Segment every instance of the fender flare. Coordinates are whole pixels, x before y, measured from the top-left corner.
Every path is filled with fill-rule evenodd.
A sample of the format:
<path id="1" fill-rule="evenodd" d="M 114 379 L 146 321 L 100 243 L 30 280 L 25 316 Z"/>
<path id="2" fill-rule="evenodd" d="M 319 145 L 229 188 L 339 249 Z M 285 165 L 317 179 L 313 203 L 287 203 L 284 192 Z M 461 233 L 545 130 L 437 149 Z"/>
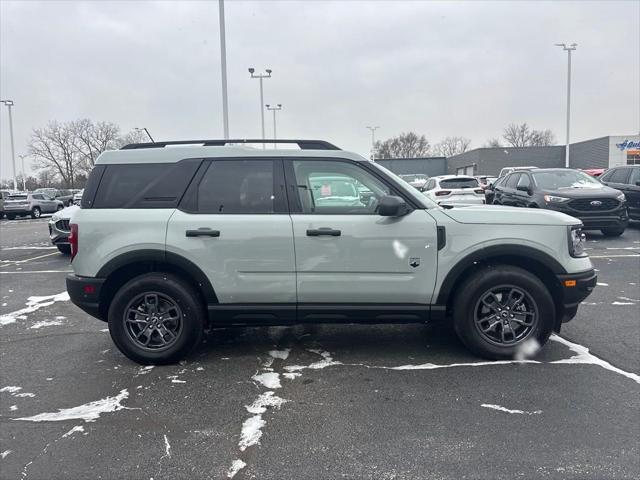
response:
<path id="1" fill-rule="evenodd" d="M 568 273 L 561 264 L 554 258 L 548 254 L 533 247 L 522 245 L 506 244 L 508 245 L 495 245 L 479 249 L 462 258 L 447 274 L 443 281 L 439 290 L 436 303 L 439 305 L 446 305 L 454 287 L 464 272 L 475 264 L 481 262 L 485 262 L 493 258 L 506 257 L 522 257 L 533 260 L 541 264 L 556 275 Z"/>

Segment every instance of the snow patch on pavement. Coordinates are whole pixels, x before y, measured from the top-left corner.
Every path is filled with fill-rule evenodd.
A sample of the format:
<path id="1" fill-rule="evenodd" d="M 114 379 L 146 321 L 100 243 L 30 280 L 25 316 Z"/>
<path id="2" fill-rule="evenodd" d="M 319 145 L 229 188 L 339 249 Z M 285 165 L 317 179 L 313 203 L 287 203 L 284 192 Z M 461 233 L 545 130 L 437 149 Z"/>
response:
<path id="1" fill-rule="evenodd" d="M 597 286 L 609 286 L 609 284 L 607 283 L 601 282 L 597 282 Z"/>
<path id="2" fill-rule="evenodd" d="M 620 306 L 631 305 L 635 305 L 635 303 L 633 302 L 623 302 L 615 301 L 610 305 Z"/>
<path id="3" fill-rule="evenodd" d="M 303 366 L 299 365 L 287 366 L 284 368 L 289 372 L 296 372 L 302 370 L 309 369 L 316 370 L 325 368 L 330 366 L 337 365 L 342 365 L 342 362 L 334 361 L 333 358 L 329 352 L 318 349 L 307 349 L 311 352 L 321 356 L 322 360 L 309 364 L 311 365 Z"/>
<path id="4" fill-rule="evenodd" d="M 57 302 L 64 301 L 69 301 L 69 294 L 65 291 L 58 294 L 46 296 L 32 296 L 27 299 L 26 307 L 16 311 L 1 315 L 0 316 L 0 326 L 9 325 L 7 324 L 15 323 L 17 319 L 26 318 L 26 315 L 34 312 L 44 307 L 50 306 Z"/>
<path id="5" fill-rule="evenodd" d="M 70 430 L 63 435 L 62 438 L 65 438 L 70 436 L 77 432 L 84 432 L 84 427 L 80 425 L 76 426 L 75 426 Z"/>
<path id="6" fill-rule="evenodd" d="M 522 414 L 529 415 L 540 414 L 543 412 L 540 410 L 538 410 L 531 412 L 521 410 L 513 409 L 508 409 L 499 405 L 491 404 L 482 404 L 481 407 L 489 408 L 492 409 L 512 414 Z"/>
<path id="7" fill-rule="evenodd" d="M 55 421 L 64 421 L 68 420 L 81 419 L 87 422 L 92 422 L 99 418 L 102 413 L 110 413 L 128 408 L 121 404 L 129 395 L 127 389 L 122 389 L 119 394 L 113 397 L 108 397 L 79 406 L 65 409 L 61 409 L 57 412 L 43 413 L 34 416 L 17 418 L 12 420 L 30 421 L 34 422 Z"/>
<path id="8" fill-rule="evenodd" d="M 6 450 L 1 453 L 0 454 L 1 458 L 3 459 L 9 455 L 11 452 L 12 454 L 12 450 Z"/>
<path id="9" fill-rule="evenodd" d="M 276 359 L 286 360 L 288 357 L 290 353 L 291 349 L 287 348 L 288 349 L 278 350 L 272 350 L 268 352 L 270 356 Z"/>
<path id="10" fill-rule="evenodd" d="M 233 478 L 238 472 L 246 466 L 245 462 L 239 459 L 237 459 L 232 462 L 232 464 L 227 473 L 227 477 L 229 478 Z"/>
<path id="11" fill-rule="evenodd" d="M 39 329 L 44 327 L 53 326 L 58 326 L 63 324 L 61 321 L 57 320 L 42 320 L 44 321 L 39 321 L 33 324 L 30 328 L 31 329 Z"/>
<path id="12" fill-rule="evenodd" d="M 13 394 L 22 390 L 22 387 L 16 386 L 6 386 L 2 388 L 1 387 L 0 392 L 7 392 L 11 394 Z"/>
<path id="13" fill-rule="evenodd" d="M 264 372 L 266 373 L 257 374 L 252 377 L 252 379 L 260 383 L 267 388 L 274 389 L 281 388 L 281 382 L 280 384 L 279 374 L 274 372 Z"/>

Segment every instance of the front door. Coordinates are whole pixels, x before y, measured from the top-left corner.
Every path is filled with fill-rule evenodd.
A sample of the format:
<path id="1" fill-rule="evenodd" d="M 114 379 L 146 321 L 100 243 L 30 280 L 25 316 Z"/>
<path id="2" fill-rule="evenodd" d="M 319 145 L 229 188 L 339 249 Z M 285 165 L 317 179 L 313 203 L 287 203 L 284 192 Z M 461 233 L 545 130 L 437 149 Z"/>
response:
<path id="1" fill-rule="evenodd" d="M 167 251 L 184 257 L 199 267 L 209 278 L 220 304 L 243 304 L 269 304 L 290 304 L 294 312 L 296 299 L 295 270 L 291 219 L 286 208 L 282 160 L 261 158 L 257 159 L 216 159 L 200 168 L 207 168 L 204 173 L 198 173 L 178 210 L 172 215 L 167 228 Z"/>
<path id="2" fill-rule="evenodd" d="M 401 217 L 383 217 L 376 213 L 378 202 L 383 195 L 399 194 L 360 162 L 336 159 L 302 159 L 298 160 L 285 160 L 291 206 L 296 257 L 297 285 L 299 308 L 304 308 L 305 304 L 430 304 L 435 282 L 437 259 L 437 225 L 425 209 L 416 209 Z"/>

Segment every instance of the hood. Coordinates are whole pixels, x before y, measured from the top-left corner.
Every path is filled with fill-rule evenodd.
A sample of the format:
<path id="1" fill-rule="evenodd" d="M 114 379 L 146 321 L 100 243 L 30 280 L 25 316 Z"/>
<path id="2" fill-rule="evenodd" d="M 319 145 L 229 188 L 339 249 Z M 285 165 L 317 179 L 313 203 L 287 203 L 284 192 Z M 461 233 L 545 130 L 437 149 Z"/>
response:
<path id="1" fill-rule="evenodd" d="M 546 194 L 574 199 L 593 198 L 614 198 L 620 194 L 620 191 L 602 184 L 602 187 L 594 188 L 573 188 L 551 189 L 540 189 L 541 194 Z"/>
<path id="2" fill-rule="evenodd" d="M 55 222 L 59 220 L 70 220 L 72 216 L 76 211 L 80 209 L 80 207 L 76 205 L 72 205 L 57 212 L 51 217 L 51 221 Z"/>
<path id="3" fill-rule="evenodd" d="M 559 212 L 549 210 L 532 208 L 527 209 L 494 205 L 472 205 L 466 206 L 460 205 L 453 208 L 444 209 L 444 213 L 457 222 L 469 224 L 494 224 L 523 225 L 576 225 L 582 222 L 578 219 Z"/>

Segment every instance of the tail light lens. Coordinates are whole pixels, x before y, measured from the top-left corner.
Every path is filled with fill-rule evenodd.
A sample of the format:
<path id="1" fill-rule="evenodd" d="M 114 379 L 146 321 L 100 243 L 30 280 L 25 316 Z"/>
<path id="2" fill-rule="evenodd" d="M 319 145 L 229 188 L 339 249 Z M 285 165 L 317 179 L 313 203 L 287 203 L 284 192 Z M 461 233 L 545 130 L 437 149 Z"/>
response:
<path id="1" fill-rule="evenodd" d="M 78 225 L 71 223 L 70 226 L 70 233 L 68 239 L 70 246 L 71 251 L 70 258 L 72 262 L 78 251 Z"/>
<path id="2" fill-rule="evenodd" d="M 445 196 L 451 194 L 451 191 L 445 190 L 440 190 L 435 193 L 436 196 Z"/>
<path id="3" fill-rule="evenodd" d="M 477 194 L 485 194 L 484 189 L 480 188 L 481 189 L 476 189 L 473 191 Z"/>

